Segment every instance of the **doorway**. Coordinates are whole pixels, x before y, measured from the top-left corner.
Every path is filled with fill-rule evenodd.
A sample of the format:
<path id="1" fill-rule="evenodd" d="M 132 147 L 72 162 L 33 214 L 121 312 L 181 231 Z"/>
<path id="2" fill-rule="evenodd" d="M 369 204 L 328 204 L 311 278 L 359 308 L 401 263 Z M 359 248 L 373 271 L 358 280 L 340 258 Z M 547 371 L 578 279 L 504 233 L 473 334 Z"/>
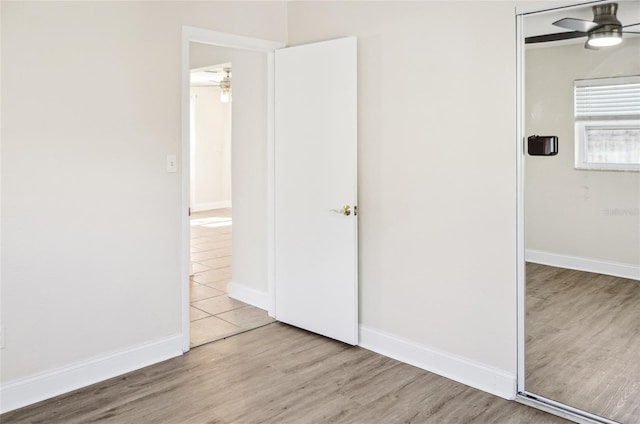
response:
<path id="1" fill-rule="evenodd" d="M 248 305 L 257 306 L 264 310 L 268 309 L 268 303 L 258 296 L 254 296 L 252 271 L 266 273 L 261 269 L 253 270 L 252 255 L 255 248 L 245 242 L 252 236 L 258 244 L 262 238 L 266 239 L 268 225 L 255 226 L 256 214 L 264 213 L 265 205 L 255 205 L 255 184 L 262 184 L 263 178 L 257 180 L 252 172 L 257 169 L 253 162 L 259 162 L 264 173 L 264 145 L 270 136 L 265 112 L 271 103 L 267 87 L 270 52 L 283 45 L 265 41 L 219 33 L 192 27 L 183 27 L 182 100 L 183 119 L 182 144 L 182 252 L 182 320 L 183 350 L 188 351 L 192 345 L 191 334 L 192 305 L 190 301 L 193 294 L 195 302 L 204 301 L 193 314 L 194 321 L 216 317 L 220 313 L 233 312 L 224 317 L 230 321 L 239 319 L 237 312 Z M 251 125 L 238 126 L 233 131 L 231 171 L 234 182 L 231 195 L 232 209 L 205 213 L 197 212 L 192 221 L 188 213 L 191 202 L 191 131 L 190 109 L 191 99 L 190 78 L 191 70 L 209 67 L 215 64 L 232 64 L 240 76 L 230 75 L 238 83 L 231 102 L 233 113 L 238 119 L 251 120 L 252 113 L 265 117 L 265 124 L 255 122 Z M 201 246 L 193 245 L 195 263 L 209 268 L 198 266 L 191 270 L 191 228 L 194 235 L 201 239 Z M 260 76 L 263 85 L 258 87 L 249 76 L 254 69 Z M 217 236 L 218 241 L 207 241 L 202 237 Z M 237 332 L 239 328 L 231 327 L 234 331 L 225 331 L 223 336 Z M 239 235 L 242 242 L 233 244 L 232 240 Z M 222 288 L 234 292 L 229 297 Z M 229 311 L 219 311 L 220 303 Z M 249 59 L 257 57 L 258 66 Z"/>
<path id="2" fill-rule="evenodd" d="M 519 400 L 578 422 L 589 423 L 635 423 L 640 415 L 640 364 L 637 359 L 640 346 L 640 217 L 640 108 L 628 103 L 629 98 L 640 98 L 640 36 L 624 33 L 619 44 L 596 49 L 586 41 L 594 37 L 589 31 L 572 31 L 562 26 L 567 22 L 595 27 L 603 13 L 616 17 L 624 27 L 640 23 L 640 5 L 636 2 L 615 3 L 599 2 L 520 15 L 520 108 L 519 139 L 524 142 L 519 164 L 519 266 L 519 358 L 518 381 Z"/>
<path id="3" fill-rule="evenodd" d="M 190 247 L 191 251 L 190 300 L 190 346 L 194 347 L 259 327 L 274 321 L 266 311 L 230 297 L 227 288 L 232 278 L 232 241 L 233 237 L 231 165 L 232 127 L 232 90 L 233 66 L 231 62 L 191 70 L 190 115 L 190 158 L 191 162 L 190 177 Z"/>
<path id="4" fill-rule="evenodd" d="M 315 163 L 315 159 L 324 159 L 323 174 L 312 177 L 319 181 L 333 181 L 342 185 L 344 180 L 332 178 L 333 170 L 348 167 L 351 175 L 356 176 L 356 155 L 328 155 L 326 140 L 333 140 L 344 150 L 357 152 L 356 98 L 357 92 L 356 39 L 352 37 L 283 49 L 281 44 L 189 27 L 183 29 L 183 127 L 183 220 L 183 272 L 187 275 L 190 262 L 190 224 L 187 213 L 189 197 L 188 170 L 190 166 L 189 149 L 189 70 L 198 67 L 200 58 L 192 54 L 200 46 L 215 50 L 216 54 L 229 53 L 231 57 L 217 56 L 215 61 L 208 60 L 206 64 L 228 62 L 234 63 L 234 79 L 251 72 L 260 75 L 255 84 L 237 84 L 233 96 L 233 152 L 232 159 L 234 240 L 232 249 L 233 264 L 232 279 L 227 288 L 233 298 L 267 310 L 270 316 L 285 321 L 280 313 L 276 316 L 276 296 L 278 292 L 278 311 L 284 296 L 288 296 L 296 316 L 309 317 L 316 322 L 326 322 L 322 318 L 332 313 L 325 303 L 312 303 L 314 314 L 309 314 L 304 302 L 296 303 L 296 299 L 309 297 L 305 290 L 276 287 L 276 270 L 280 271 L 278 282 L 282 283 L 287 269 L 301 269 L 301 264 L 295 261 L 299 253 L 303 253 L 317 265 L 333 264 L 336 250 L 331 244 L 332 232 L 346 219 L 355 230 L 357 223 L 357 194 L 338 200 L 325 199 L 316 205 L 317 213 L 335 218 L 322 221 L 328 231 L 317 232 L 318 238 L 302 238 L 295 249 L 277 251 L 276 240 L 285 240 L 286 234 L 308 232 L 310 221 L 297 217 L 296 225 L 276 225 L 276 216 L 283 216 L 279 201 L 295 188 L 305 189 L 303 178 L 276 178 L 287 168 L 304 166 L 305 160 Z M 288 107 L 297 116 L 311 119 L 304 136 L 294 143 L 301 157 L 291 155 L 279 156 L 276 168 L 275 128 L 279 128 L 280 140 L 300 121 L 293 116 L 284 119 L 285 113 L 274 113 L 277 107 Z M 343 280 L 350 283 L 340 286 L 354 301 L 357 296 L 357 260 L 349 261 L 350 267 L 341 266 Z M 184 351 L 189 350 L 189 280 L 185 277 L 182 296 L 183 308 L 182 317 Z M 305 73 L 279 81 L 279 103 L 275 104 L 275 52 L 278 48 L 280 77 L 297 64 L 305 63 Z M 357 301 L 344 303 L 344 327 L 357 328 Z M 349 231 L 345 249 L 352 250 L 350 257 L 357 258 L 357 231 Z M 307 99 L 320 96 L 328 114 L 319 113 Z M 334 99 L 344 97 L 347 112 L 335 116 Z M 241 110 L 248 114 L 257 113 L 258 120 L 244 120 L 245 125 L 238 125 Z M 328 285 L 314 284 L 310 287 L 327 300 Z M 314 257 L 308 253 L 319 244 L 327 247 L 326 255 Z M 307 136 L 311 128 L 321 129 L 329 135 L 325 138 Z M 241 67 L 239 63 L 257 53 L 259 60 L 251 66 Z M 334 71 L 328 79 L 325 65 L 332 61 L 342 65 L 327 68 Z M 341 340 L 331 332 L 325 334 L 324 329 L 315 326 L 312 330 Z M 322 152 L 314 159 L 311 147 Z M 290 95 L 284 95 L 284 88 L 290 85 Z M 327 192 L 336 191 L 329 185 L 323 189 Z M 238 100 L 242 92 L 245 102 Z M 308 91 L 307 97 L 299 97 Z M 349 143 L 337 143 L 344 139 Z M 297 324 L 306 329 L 310 326 Z"/>

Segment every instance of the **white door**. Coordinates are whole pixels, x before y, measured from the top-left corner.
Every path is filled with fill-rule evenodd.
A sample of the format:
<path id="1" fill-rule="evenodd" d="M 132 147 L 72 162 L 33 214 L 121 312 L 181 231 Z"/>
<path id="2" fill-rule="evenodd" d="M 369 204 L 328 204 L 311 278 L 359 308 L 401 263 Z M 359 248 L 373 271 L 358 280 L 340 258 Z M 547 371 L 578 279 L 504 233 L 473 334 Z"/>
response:
<path id="1" fill-rule="evenodd" d="M 357 203 L 357 39 L 351 37 L 278 50 L 275 55 L 275 314 L 277 320 L 354 345 L 358 343 Z"/>

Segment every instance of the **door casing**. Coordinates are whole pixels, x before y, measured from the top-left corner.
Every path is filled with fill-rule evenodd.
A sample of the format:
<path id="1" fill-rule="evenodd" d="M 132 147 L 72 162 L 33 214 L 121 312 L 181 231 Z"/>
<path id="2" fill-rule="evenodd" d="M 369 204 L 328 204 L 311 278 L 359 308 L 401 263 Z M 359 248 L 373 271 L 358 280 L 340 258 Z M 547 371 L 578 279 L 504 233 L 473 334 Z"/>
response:
<path id="1" fill-rule="evenodd" d="M 192 42 L 222 47 L 262 52 L 267 55 L 267 197 L 267 274 L 269 298 L 268 312 L 271 317 L 275 315 L 274 240 L 274 181 L 273 177 L 274 161 L 274 54 L 275 50 L 285 47 L 285 43 L 218 32 L 206 29 L 183 25 L 182 30 L 182 138 L 181 149 L 182 159 L 181 163 L 182 169 L 180 213 L 181 219 L 181 315 L 182 349 L 186 353 L 190 347 L 189 289 L 190 235 L 189 209 L 190 177 L 190 134 L 189 115 L 190 71 L 189 67 L 190 57 L 190 46 Z"/>

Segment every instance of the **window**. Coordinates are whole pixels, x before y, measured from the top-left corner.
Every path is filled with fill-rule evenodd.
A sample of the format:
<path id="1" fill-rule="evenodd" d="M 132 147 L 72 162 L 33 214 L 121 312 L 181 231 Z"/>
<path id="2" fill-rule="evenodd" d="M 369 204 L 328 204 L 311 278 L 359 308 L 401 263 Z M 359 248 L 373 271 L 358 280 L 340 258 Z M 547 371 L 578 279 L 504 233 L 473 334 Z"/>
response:
<path id="1" fill-rule="evenodd" d="M 575 168 L 580 169 L 617 170 L 640 171 L 640 76 L 623 77 L 583 80 L 575 81 L 574 88 L 575 120 Z"/>

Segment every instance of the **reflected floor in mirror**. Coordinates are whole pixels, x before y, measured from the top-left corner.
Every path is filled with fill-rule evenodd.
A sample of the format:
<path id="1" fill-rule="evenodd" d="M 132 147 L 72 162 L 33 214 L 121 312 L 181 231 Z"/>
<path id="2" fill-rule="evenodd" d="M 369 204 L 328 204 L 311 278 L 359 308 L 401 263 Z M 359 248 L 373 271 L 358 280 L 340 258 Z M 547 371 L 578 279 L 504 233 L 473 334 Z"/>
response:
<path id="1" fill-rule="evenodd" d="M 527 391 L 624 424 L 640 424 L 640 281 L 529 263 L 527 263 L 526 350 L 526 378 L 525 387 Z"/>

